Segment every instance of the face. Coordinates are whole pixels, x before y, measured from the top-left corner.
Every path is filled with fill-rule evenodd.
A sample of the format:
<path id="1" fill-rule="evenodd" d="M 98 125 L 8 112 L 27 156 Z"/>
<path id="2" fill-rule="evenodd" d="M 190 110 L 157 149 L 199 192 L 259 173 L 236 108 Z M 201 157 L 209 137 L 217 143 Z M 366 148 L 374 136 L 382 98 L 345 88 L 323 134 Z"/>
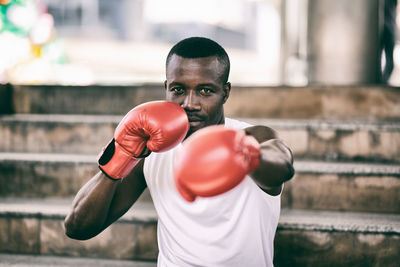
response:
<path id="1" fill-rule="evenodd" d="M 216 57 L 195 58 L 193 59 L 173 55 L 171 58 L 167 68 L 165 85 L 166 93 L 166 100 L 177 103 L 183 107 L 188 116 L 190 124 L 190 128 L 188 136 L 199 129 L 211 125 L 224 123 L 224 118 L 223 105 L 229 97 L 230 89 L 230 83 L 224 83 L 223 78 L 224 70 L 223 66 Z"/>

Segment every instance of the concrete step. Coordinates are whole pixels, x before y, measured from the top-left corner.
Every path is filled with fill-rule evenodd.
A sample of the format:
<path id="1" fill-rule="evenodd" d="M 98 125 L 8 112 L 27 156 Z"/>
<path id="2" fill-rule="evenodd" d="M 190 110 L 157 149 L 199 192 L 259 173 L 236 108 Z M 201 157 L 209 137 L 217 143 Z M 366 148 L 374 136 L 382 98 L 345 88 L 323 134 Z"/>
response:
<path id="1" fill-rule="evenodd" d="M 87 241 L 78 241 L 67 238 L 64 234 L 63 221 L 71 204 L 71 199 L 34 200 L 30 199 L 0 199 L 0 236 L 0 252 L 5 253 L 34 254 L 39 255 L 89 257 L 132 260 L 156 260 L 157 255 L 156 226 L 157 216 L 151 204 L 137 203 L 117 222 L 97 236 Z M 314 211 L 283 209 L 281 215 L 275 240 L 275 266 L 396 266 L 400 249 L 400 215 L 347 212 Z"/>
<path id="2" fill-rule="evenodd" d="M 156 260 L 158 252 L 156 241 L 156 225 L 157 217 L 152 203 L 136 203 L 128 213 L 110 227 L 94 238 L 86 241 L 78 241 L 70 239 L 65 235 L 63 221 L 72 203 L 72 199 L 1 199 L 0 204 L 0 251 L 4 253 L 34 254 L 47 255 L 61 255 L 65 256 L 135 260 Z"/>
<path id="3" fill-rule="evenodd" d="M 28 267 L 51 266 L 82 266 L 105 267 L 113 266 L 116 267 L 156 267 L 158 263 L 154 262 L 145 261 L 123 260 L 102 259 L 88 258 L 78 257 L 56 256 L 30 255 L 16 254 L 8 254 L 0 253 L 0 266 L 4 267 L 15 266 L 23 267 L 24 266 Z"/>
<path id="4" fill-rule="evenodd" d="M 398 88 L 383 86 L 328 86 L 316 85 L 304 87 L 267 87 L 263 86 L 253 87 L 242 85 L 234 85 L 229 99 L 225 106 L 226 115 L 231 116 L 268 118 L 400 118 L 400 92 Z M 13 113 L 74 114 L 124 114 L 135 105 L 147 101 L 164 98 L 164 88 L 163 83 L 157 84 L 140 84 L 128 86 L 103 86 L 99 85 L 85 86 L 40 85 L 34 86 L 12 85 L 12 94 L 7 93 L 9 89 L 4 88 L 6 98 L 1 102 L 8 103 L 13 103 L 12 107 Z"/>
<path id="5" fill-rule="evenodd" d="M 381 162 L 400 162 L 400 120 L 319 120 L 315 119 L 303 120 L 273 119 L 239 118 L 255 125 L 265 125 L 274 128 L 292 149 L 296 158 L 307 158 L 331 160 L 363 160 Z M 97 154 L 106 143 L 112 138 L 115 128 L 121 119 L 122 115 L 65 115 L 21 114 L 0 116 L 0 151 L 5 152 L 54 153 L 68 153 Z"/>
<path id="6" fill-rule="evenodd" d="M 18 114 L 12 115 L 0 116 L 0 136 L 2 136 L 0 143 L 0 151 L 7 152 L 49 153 L 65 153 L 98 154 L 113 136 L 115 128 L 123 116 L 119 115 L 103 115 L 99 116 L 93 115 L 59 115 L 53 114 L 49 115 L 31 114 Z"/>
<path id="7" fill-rule="evenodd" d="M 400 214 L 400 165 L 389 164 L 325 162 L 309 161 L 297 161 L 295 164 L 296 173 L 293 179 L 286 183 L 282 197 L 282 206 L 297 209 L 348 211 L 386 213 L 393 213 Z"/>
<path id="8" fill-rule="evenodd" d="M 356 120 L 352 119 L 336 120 L 319 120 L 315 119 L 301 120 L 264 119 L 244 118 L 242 119 L 254 125 L 262 125 L 269 126 L 278 131 L 279 135 L 289 146 L 293 151 L 295 158 L 307 158 L 327 160 L 331 161 L 336 160 L 390 162 L 400 162 L 400 120 Z"/>
<path id="9" fill-rule="evenodd" d="M 38 154 L 20 153 L 0 153 L 0 197 L 37 197 L 41 198 L 52 197 L 69 197 L 74 196 L 85 183 L 99 171 L 97 164 L 97 155 L 59 154 L 46 154 L 42 153 Z M 140 201 L 148 202 L 152 200 L 147 189 L 141 196 Z"/>
<path id="10" fill-rule="evenodd" d="M 165 95 L 163 84 L 138 84 L 130 86 L 119 86 L 115 85 L 109 86 L 96 85 L 86 86 L 41 85 L 12 85 L 12 100 L 14 113 L 68 114 L 125 114 L 133 107 L 141 103 L 153 100 L 163 99 Z"/>
<path id="11" fill-rule="evenodd" d="M 307 161 L 295 161 L 296 174 L 294 178 L 286 184 L 282 198 L 283 207 L 324 210 L 363 211 L 368 212 L 391 213 L 400 213 L 400 164 L 350 163 Z M 97 158 L 93 155 L 59 154 L 46 154 L 0 153 L 0 196 L 7 197 L 69 197 L 74 196 L 82 185 L 98 171 L 95 162 Z M 145 201 L 152 201 L 147 190 L 140 200 Z"/>
<path id="12" fill-rule="evenodd" d="M 366 213 L 333 212 L 321 211 L 289 210 L 282 210 L 276 236 L 274 241 L 275 245 L 275 255 L 274 262 L 275 266 L 347 266 L 351 267 L 356 266 L 398 266 L 400 251 L 400 239 L 398 228 L 400 225 L 400 219 L 399 215 L 381 215 Z"/>

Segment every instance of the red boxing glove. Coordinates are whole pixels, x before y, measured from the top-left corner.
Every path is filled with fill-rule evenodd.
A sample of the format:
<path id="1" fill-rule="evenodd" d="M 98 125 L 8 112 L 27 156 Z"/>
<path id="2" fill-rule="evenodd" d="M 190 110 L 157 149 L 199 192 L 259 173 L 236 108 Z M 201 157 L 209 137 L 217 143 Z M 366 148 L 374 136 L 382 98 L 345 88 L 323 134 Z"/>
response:
<path id="1" fill-rule="evenodd" d="M 240 183 L 248 173 L 252 172 L 259 165 L 260 146 L 254 137 L 246 134 L 243 130 L 237 130 L 227 129 L 222 126 L 210 126 L 197 131 L 192 135 L 183 143 L 183 147 L 176 159 L 174 169 L 176 187 L 184 199 L 191 202 L 195 200 L 196 196 L 207 197 L 214 196 L 225 192 L 231 189 Z"/>
<path id="2" fill-rule="evenodd" d="M 159 152 L 168 150 L 174 147 L 184 139 L 190 127 L 186 113 L 182 107 L 175 103 L 163 101 L 154 101 L 138 105 L 126 114 L 117 127 L 114 134 L 114 138 L 100 154 L 98 159 L 99 167 L 107 176 L 114 179 L 118 179 L 126 177 L 132 170 L 139 160 L 139 157 L 148 156 L 144 153 L 146 146 L 150 151 Z"/>

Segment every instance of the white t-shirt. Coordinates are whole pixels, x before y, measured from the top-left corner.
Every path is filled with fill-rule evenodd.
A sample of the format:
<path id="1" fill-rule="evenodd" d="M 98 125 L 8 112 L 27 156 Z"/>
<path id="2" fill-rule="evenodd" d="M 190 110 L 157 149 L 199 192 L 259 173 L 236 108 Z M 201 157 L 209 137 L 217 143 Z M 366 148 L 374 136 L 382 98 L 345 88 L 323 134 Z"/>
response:
<path id="1" fill-rule="evenodd" d="M 173 164 L 176 153 L 182 148 L 181 144 L 171 150 L 163 153 L 153 153 L 145 159 L 144 168 L 144 175 L 158 215 L 158 222 L 157 231 L 159 251 L 158 260 L 158 266 L 243 266 L 273 266 L 273 241 L 280 214 L 280 196 L 271 196 L 262 191 L 248 175 L 238 186 L 223 194 L 214 197 L 206 198 L 197 197 L 193 203 L 186 202 L 179 194 L 174 184 L 173 169 Z M 229 128 L 240 129 L 252 126 L 246 123 L 226 118 L 225 127 Z"/>

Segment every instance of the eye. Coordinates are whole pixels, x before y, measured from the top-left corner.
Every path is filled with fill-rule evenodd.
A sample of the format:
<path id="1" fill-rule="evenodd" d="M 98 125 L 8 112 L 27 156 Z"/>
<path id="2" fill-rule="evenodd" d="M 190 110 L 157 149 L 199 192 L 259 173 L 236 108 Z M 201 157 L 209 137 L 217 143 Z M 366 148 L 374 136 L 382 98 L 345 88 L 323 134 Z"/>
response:
<path id="1" fill-rule="evenodd" d="M 184 88 L 182 87 L 173 87 L 169 90 L 171 91 L 175 94 L 173 95 L 182 95 L 184 92 Z"/>
<path id="2" fill-rule="evenodd" d="M 211 90 L 213 89 L 207 88 L 200 88 L 199 91 L 201 95 L 205 95 L 206 96 L 211 95 L 213 91 Z"/>

